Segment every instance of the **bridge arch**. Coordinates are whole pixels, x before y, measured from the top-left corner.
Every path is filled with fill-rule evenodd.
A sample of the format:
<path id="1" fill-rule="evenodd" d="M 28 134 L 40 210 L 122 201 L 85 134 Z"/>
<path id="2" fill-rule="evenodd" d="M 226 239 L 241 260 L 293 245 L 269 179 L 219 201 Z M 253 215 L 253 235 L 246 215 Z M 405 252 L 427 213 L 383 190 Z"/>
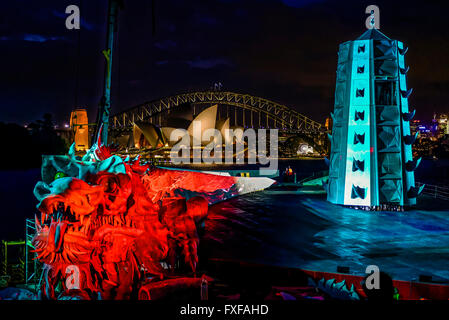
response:
<path id="1" fill-rule="evenodd" d="M 321 130 L 322 126 L 321 124 L 286 106 L 267 99 L 246 94 L 242 94 L 228 91 L 200 91 L 180 94 L 147 102 L 111 116 L 111 129 L 125 129 L 130 128 L 138 121 L 145 121 L 159 115 L 161 117 L 165 112 L 169 113 L 172 109 L 185 103 L 190 103 L 193 105 L 211 105 L 215 104 L 231 106 L 235 107 L 235 121 L 237 121 L 239 111 L 243 116 L 243 125 L 246 126 L 245 114 L 250 111 L 250 119 L 248 119 L 248 127 L 259 127 L 263 124 L 262 117 L 266 120 L 267 127 L 273 127 L 312 134 Z M 256 122 L 254 118 L 255 113 L 258 118 Z M 270 120 L 273 125 L 269 126 Z M 257 122 L 257 126 L 253 124 Z"/>

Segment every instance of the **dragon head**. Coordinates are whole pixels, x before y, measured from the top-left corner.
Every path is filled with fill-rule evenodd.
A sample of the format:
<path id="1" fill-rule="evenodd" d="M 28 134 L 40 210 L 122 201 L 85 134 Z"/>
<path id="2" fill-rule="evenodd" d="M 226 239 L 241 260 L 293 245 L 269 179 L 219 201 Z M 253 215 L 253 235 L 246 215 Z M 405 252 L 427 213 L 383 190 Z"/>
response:
<path id="1" fill-rule="evenodd" d="M 86 181 L 72 177 L 63 177 L 55 180 L 49 184 L 42 181 L 36 185 L 34 193 L 39 202 L 37 207 L 40 212 L 41 216 L 36 218 L 36 234 L 34 242 L 39 259 L 46 264 L 58 263 L 69 264 L 86 262 L 90 253 L 103 239 L 106 234 L 106 226 L 119 227 L 122 234 L 126 234 L 136 237 L 139 233 L 128 217 L 125 216 L 132 202 L 130 198 L 132 190 L 129 176 L 125 174 L 115 174 L 103 171 L 96 174 L 90 174 L 86 177 Z"/>
<path id="2" fill-rule="evenodd" d="M 103 150 L 102 154 L 108 154 L 105 158 L 98 157 L 99 153 L 94 151 L 88 153 L 82 158 L 75 156 L 73 146 L 66 156 L 43 156 L 42 175 L 42 180 L 35 185 L 34 194 L 38 201 L 37 208 L 40 212 L 40 217 L 35 217 L 36 234 L 33 240 L 38 259 L 45 264 L 61 266 L 91 262 L 92 252 L 108 245 L 106 240 L 113 241 L 115 237 L 111 233 L 125 237 L 135 238 L 143 233 L 142 228 L 137 227 L 137 223 L 132 221 L 132 216 L 141 213 L 148 215 L 157 216 L 158 206 L 150 201 L 144 194 L 132 191 L 137 182 L 133 181 L 133 172 L 131 166 L 123 161 L 120 157 L 111 155 Z M 149 167 L 142 165 L 140 169 L 144 171 Z M 121 248 L 125 251 L 129 248 Z"/>

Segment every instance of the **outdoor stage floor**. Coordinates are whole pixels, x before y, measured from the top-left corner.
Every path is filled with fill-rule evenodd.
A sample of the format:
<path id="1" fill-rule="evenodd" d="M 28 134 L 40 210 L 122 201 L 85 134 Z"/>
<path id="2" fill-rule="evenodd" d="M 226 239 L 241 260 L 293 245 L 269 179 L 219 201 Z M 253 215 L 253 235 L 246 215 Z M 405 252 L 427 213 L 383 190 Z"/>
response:
<path id="1" fill-rule="evenodd" d="M 309 195 L 273 193 L 264 191 L 235 198 L 212 206 L 206 224 L 206 231 L 200 243 L 200 249 L 207 257 L 230 259 L 263 264 L 337 273 L 337 266 L 348 266 L 351 274 L 364 275 L 367 265 L 376 265 L 397 280 L 418 280 L 419 275 L 432 275 L 434 281 L 449 282 L 449 202 L 440 202 L 434 199 L 420 199 L 418 207 L 414 210 L 405 212 L 372 212 L 349 209 L 326 202 L 325 195 Z"/>

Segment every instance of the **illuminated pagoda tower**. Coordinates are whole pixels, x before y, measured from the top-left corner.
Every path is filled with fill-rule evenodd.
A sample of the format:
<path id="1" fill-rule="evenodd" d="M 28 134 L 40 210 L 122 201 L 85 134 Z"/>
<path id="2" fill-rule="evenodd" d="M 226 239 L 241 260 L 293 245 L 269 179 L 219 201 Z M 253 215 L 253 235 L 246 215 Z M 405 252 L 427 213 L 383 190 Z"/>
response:
<path id="1" fill-rule="evenodd" d="M 331 115 L 333 120 L 332 135 L 329 136 L 331 143 L 331 150 L 329 162 L 329 179 L 326 184 L 327 198 L 331 203 L 374 209 L 378 208 L 395 210 L 416 204 L 416 198 L 424 188 L 415 188 L 414 171 L 421 161 L 412 159 L 412 146 L 417 136 L 410 133 L 410 122 L 416 111 L 409 112 L 408 98 L 413 90 L 407 88 L 406 76 L 408 69 L 405 65 L 404 57 L 407 51 L 402 42 L 389 38 L 376 29 L 369 29 L 355 41 L 345 42 L 339 45 L 334 111 Z"/>

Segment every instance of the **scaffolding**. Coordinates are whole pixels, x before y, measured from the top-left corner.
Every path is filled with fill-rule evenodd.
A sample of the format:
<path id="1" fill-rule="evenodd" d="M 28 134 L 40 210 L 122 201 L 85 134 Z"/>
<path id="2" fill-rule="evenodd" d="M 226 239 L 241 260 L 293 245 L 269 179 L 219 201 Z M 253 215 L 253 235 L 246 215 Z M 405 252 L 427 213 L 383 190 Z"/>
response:
<path id="1" fill-rule="evenodd" d="M 33 219 L 26 219 L 25 226 L 25 240 L 11 241 L 2 240 L 2 254 L 0 274 L 7 283 L 24 284 L 29 288 L 33 286 L 36 291 L 39 288 L 41 279 L 38 276 L 39 272 L 42 268 L 40 263 L 35 259 L 36 255 L 32 250 L 34 250 L 32 240 L 36 232 L 34 221 Z M 12 257 L 11 250 L 17 248 L 15 257 Z M 15 262 L 10 261 L 15 259 Z"/>
<path id="2" fill-rule="evenodd" d="M 2 282 L 6 282 L 6 284 L 13 283 L 19 283 L 24 282 L 24 260 L 23 249 L 26 242 L 22 240 L 14 241 L 10 241 L 2 240 L 2 262 L 1 267 Z M 1 284 L 4 285 L 4 283 Z"/>
<path id="3" fill-rule="evenodd" d="M 25 237 L 26 241 L 25 250 L 25 281 L 27 285 L 34 284 L 35 289 L 39 288 L 40 284 L 41 278 L 38 279 L 38 275 L 43 267 L 41 265 L 36 258 L 37 254 L 29 251 L 36 249 L 35 248 L 32 243 L 32 240 L 36 233 L 35 223 L 33 219 L 26 219 Z"/>

